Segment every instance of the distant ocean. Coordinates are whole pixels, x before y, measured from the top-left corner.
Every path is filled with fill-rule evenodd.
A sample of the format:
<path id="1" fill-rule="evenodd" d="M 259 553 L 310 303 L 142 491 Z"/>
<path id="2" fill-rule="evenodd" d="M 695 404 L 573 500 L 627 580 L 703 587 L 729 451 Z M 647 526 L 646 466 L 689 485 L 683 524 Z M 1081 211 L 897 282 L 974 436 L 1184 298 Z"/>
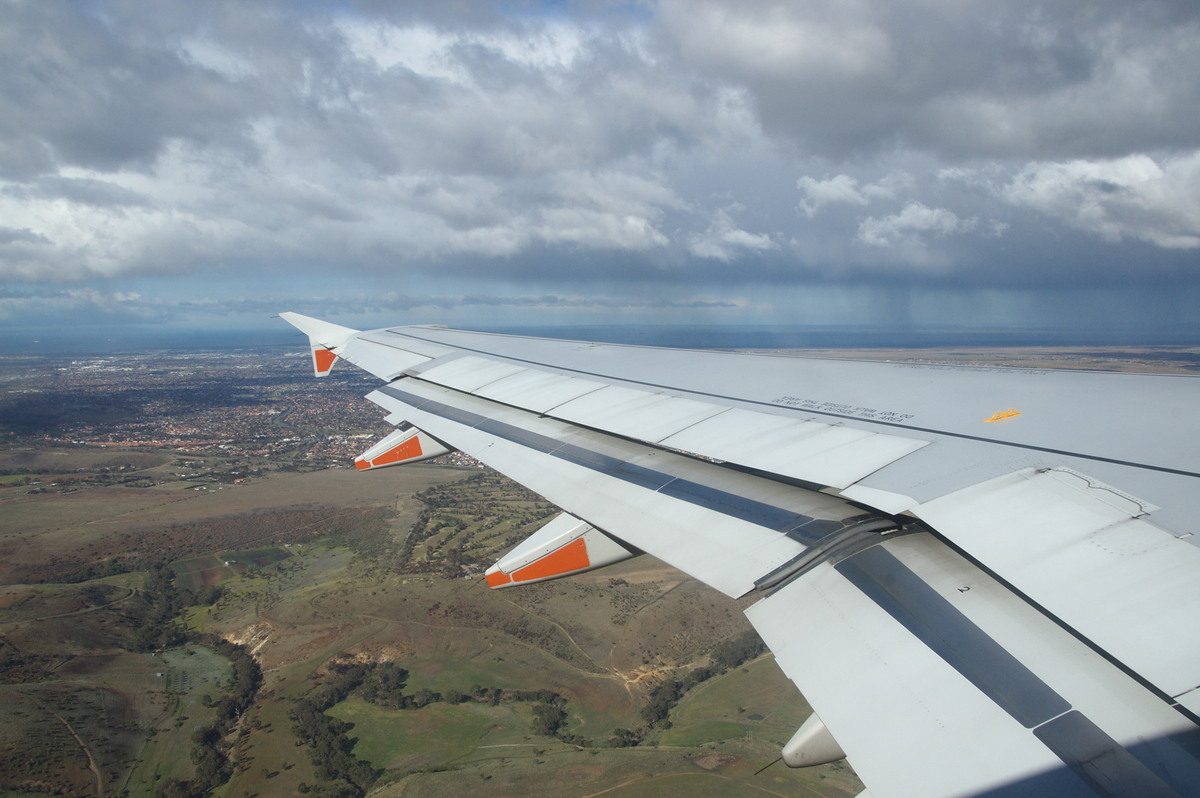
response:
<path id="1" fill-rule="evenodd" d="M 683 348 L 728 349 L 996 347 L 1035 346 L 1200 346 L 1200 328 L 1181 330 L 939 329 L 842 328 L 751 325 L 591 325 L 579 326 L 477 328 L 486 331 L 612 343 L 637 344 Z M 244 330 L 141 327 L 105 328 L 17 329 L 4 334 L 8 352 L 65 355 L 114 353 L 152 349 L 210 349 L 300 346 L 305 342 L 301 334 L 288 328 Z"/>

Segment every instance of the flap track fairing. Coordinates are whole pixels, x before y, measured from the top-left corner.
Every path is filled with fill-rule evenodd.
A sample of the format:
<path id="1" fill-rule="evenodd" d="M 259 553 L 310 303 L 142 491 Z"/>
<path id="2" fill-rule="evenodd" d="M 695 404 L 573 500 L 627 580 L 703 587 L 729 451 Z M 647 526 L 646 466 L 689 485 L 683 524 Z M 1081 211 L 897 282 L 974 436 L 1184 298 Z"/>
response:
<path id="1" fill-rule="evenodd" d="M 544 581 L 599 568 L 642 553 L 568 513 L 561 513 L 503 557 L 485 573 L 487 584 L 493 588 Z"/>
<path id="2" fill-rule="evenodd" d="M 418 462 L 446 454 L 453 450 L 414 426 L 406 426 L 391 433 L 355 459 L 355 467 L 359 470 L 368 470 L 387 466 Z"/>
<path id="3" fill-rule="evenodd" d="M 790 768 L 801 768 L 824 764 L 844 759 L 846 755 L 820 718 L 813 712 L 783 748 L 781 754 L 784 763 Z"/>

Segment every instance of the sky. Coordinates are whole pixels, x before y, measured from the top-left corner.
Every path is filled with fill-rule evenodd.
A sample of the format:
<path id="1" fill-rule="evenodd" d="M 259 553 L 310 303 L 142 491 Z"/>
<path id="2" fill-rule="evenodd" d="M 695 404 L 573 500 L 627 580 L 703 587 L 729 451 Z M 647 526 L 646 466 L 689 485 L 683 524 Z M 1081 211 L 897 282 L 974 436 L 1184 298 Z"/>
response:
<path id="1" fill-rule="evenodd" d="M 9 328 L 267 329 L 285 309 L 360 327 L 426 322 L 472 327 L 596 324 L 769 324 L 922 328 L 1200 329 L 1200 4 L 1192 0 L 1094 0 L 1078 3 L 978 0 L 659 0 L 558 2 L 449 0 L 230 0 L 0 0 L 0 325 Z"/>

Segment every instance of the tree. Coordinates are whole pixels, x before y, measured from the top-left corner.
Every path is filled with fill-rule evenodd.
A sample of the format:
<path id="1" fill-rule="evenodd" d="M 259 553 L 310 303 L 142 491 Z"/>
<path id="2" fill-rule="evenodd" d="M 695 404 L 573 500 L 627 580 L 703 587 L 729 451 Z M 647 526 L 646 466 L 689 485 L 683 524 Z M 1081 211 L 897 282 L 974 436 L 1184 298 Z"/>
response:
<path id="1" fill-rule="evenodd" d="M 531 730 L 536 734 L 546 736 L 555 736 L 563 724 L 566 718 L 566 713 L 561 707 L 554 704 L 544 703 L 533 706 L 533 719 L 531 723 Z"/>

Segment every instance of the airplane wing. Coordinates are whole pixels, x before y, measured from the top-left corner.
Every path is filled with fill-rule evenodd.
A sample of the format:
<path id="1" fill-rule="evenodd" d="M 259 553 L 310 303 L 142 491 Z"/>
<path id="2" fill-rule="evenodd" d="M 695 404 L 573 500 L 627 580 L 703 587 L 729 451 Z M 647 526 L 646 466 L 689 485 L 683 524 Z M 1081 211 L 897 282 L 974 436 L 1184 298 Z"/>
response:
<path id="1" fill-rule="evenodd" d="M 921 365 L 752 355 L 563 341 L 415 326 L 358 331 L 292 313 L 280 315 L 308 335 L 318 376 L 341 358 L 377 376 L 384 383 L 368 396 L 399 429 L 358 458 L 364 470 L 461 450 L 545 496 L 566 511 L 488 569 L 487 584 L 499 588 L 563 576 L 648 552 L 730 596 L 760 595 L 746 614 L 815 711 L 783 750 L 784 762 L 797 767 L 847 757 L 873 796 L 1200 795 L 1200 540 L 1200 378 L 1174 376 Z"/>

